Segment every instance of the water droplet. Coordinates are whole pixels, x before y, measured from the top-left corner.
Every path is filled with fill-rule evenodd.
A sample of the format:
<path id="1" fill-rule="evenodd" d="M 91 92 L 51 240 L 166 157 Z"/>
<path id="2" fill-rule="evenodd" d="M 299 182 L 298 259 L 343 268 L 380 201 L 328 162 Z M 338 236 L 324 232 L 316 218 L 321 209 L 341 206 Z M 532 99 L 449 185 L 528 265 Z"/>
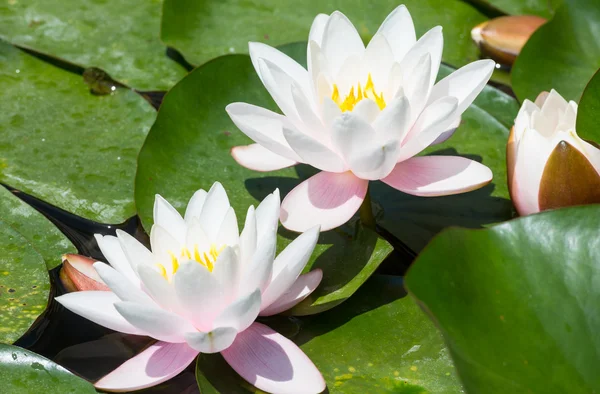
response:
<path id="1" fill-rule="evenodd" d="M 230 47 L 229 50 L 230 53 L 234 53 L 235 52 L 235 48 L 234 47 Z"/>
<path id="2" fill-rule="evenodd" d="M 16 69 L 15 71 L 17 74 L 20 73 L 20 69 Z"/>
<path id="3" fill-rule="evenodd" d="M 13 360 L 17 360 L 18 357 L 17 354 L 13 352 L 12 355 Z"/>

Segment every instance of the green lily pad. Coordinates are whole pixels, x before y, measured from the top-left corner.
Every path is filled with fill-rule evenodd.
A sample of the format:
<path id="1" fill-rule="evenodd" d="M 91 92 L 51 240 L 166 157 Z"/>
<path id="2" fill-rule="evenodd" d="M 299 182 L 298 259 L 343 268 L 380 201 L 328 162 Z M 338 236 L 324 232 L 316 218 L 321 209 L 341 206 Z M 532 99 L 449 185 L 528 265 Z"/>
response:
<path id="1" fill-rule="evenodd" d="M 491 7 L 493 9 L 506 14 L 515 15 L 538 15 L 546 18 L 550 18 L 554 15 L 555 11 L 564 0 L 474 0 L 474 2 L 480 4 Z"/>
<path id="2" fill-rule="evenodd" d="M 443 333 L 467 392 L 558 393 L 591 393 L 600 391 L 600 376 L 596 373 L 600 360 L 600 341 L 597 331 L 600 315 L 597 306 L 600 302 L 600 288 L 597 282 L 600 277 L 600 254 L 597 219 L 600 215 L 600 206 L 585 206 L 551 211 L 518 219 L 484 230 L 449 229 L 435 239 L 425 249 L 409 271 L 406 281 L 409 291 L 430 314 Z"/>
<path id="3" fill-rule="evenodd" d="M 380 182 L 372 183 L 372 199 L 384 210 L 379 223 L 415 251 L 421 250 L 434 235 L 444 228 L 454 226 L 477 228 L 512 218 L 512 205 L 509 199 L 507 184 L 505 155 L 509 132 L 514 122 L 519 106 L 514 98 L 488 85 L 463 115 L 461 125 L 451 138 L 442 144 L 429 147 L 421 154 L 426 155 L 434 154 L 459 155 L 482 162 L 492 170 L 494 178 L 491 184 L 481 189 L 463 194 L 443 197 L 417 197 L 402 193 Z M 454 70 L 442 65 L 438 79 L 450 74 Z"/>
<path id="4" fill-rule="evenodd" d="M 598 120 L 600 112 L 600 72 L 597 72 L 588 84 L 582 96 L 578 109 L 576 127 L 578 135 L 582 138 L 593 141 L 597 143 L 600 142 L 600 127 L 598 127 Z"/>
<path id="5" fill-rule="evenodd" d="M 0 344 L 0 392 L 15 394 L 29 394 L 34 392 L 50 394 L 85 393 L 96 393 L 92 384 L 74 375 L 64 368 L 41 356 L 19 347 Z"/>
<path id="6" fill-rule="evenodd" d="M 135 195 L 139 216 L 148 232 L 152 224 L 152 210 L 155 194 L 160 194 L 182 212 L 193 193 L 200 188 L 207 190 L 216 180 L 222 183 L 237 214 L 241 229 L 246 211 L 250 205 L 256 205 L 268 194 L 279 188 L 283 196 L 311 173 L 307 166 L 297 169 L 291 168 L 269 173 L 258 173 L 239 166 L 230 155 L 231 147 L 249 143 L 249 139 L 235 128 L 224 109 L 230 102 L 245 101 L 275 109 L 274 104 L 256 76 L 248 55 L 232 55 L 216 59 L 193 71 L 166 95 L 158 116 L 139 155 Z M 316 313 L 333 307 L 348 298 L 374 271 L 391 251 L 391 246 L 372 231 L 355 223 L 331 232 L 323 233 L 306 269 L 323 268 L 324 278 L 317 293 L 297 308 L 296 314 Z M 281 228 L 278 238 L 278 252 L 282 251 L 298 235 Z M 299 45 L 287 46 L 293 52 L 297 52 Z"/>
<path id="7" fill-rule="evenodd" d="M 278 318 L 268 320 L 264 323 L 295 341 L 316 365 L 325 378 L 330 393 L 396 393 L 401 394 L 433 393 L 446 394 L 463 392 L 448 351 L 434 326 L 404 291 L 401 278 L 381 275 L 375 275 L 348 301 L 337 308 L 319 315 L 288 321 Z M 245 393 L 258 391 L 239 377 L 227 364 L 220 355 L 202 355 L 198 358 L 196 374 L 201 393 Z"/>
<path id="8" fill-rule="evenodd" d="M 133 195 L 134 176 L 137 154 L 156 115 L 155 111 L 142 97 L 127 89 L 117 89 L 114 93 L 104 96 L 92 95 L 81 77 L 52 66 L 9 45 L 0 42 L 0 99 L 4 105 L 0 117 L 0 181 L 75 214 L 100 222 L 122 222 L 135 214 Z"/>
<path id="9" fill-rule="evenodd" d="M 326 1 L 318 0 L 307 0 L 300 3 L 289 1 L 267 0 L 258 0 L 250 2 L 242 2 L 234 0 L 221 1 L 199 0 L 164 0 L 161 38 L 166 44 L 180 50 L 189 62 L 198 65 L 218 56 L 233 53 L 247 53 L 249 41 L 264 42 L 272 46 L 307 40 L 311 23 L 318 13 L 330 13 L 336 10 L 344 12 L 353 22 L 364 40 L 370 40 L 387 15 L 401 3 L 407 6 L 413 18 L 418 36 L 437 25 L 442 25 L 444 29 L 444 61 L 459 67 L 478 58 L 478 52 L 468 33 L 474 26 L 484 21 L 487 18 L 471 6 L 458 0 L 405 0 L 400 3 L 395 0 L 380 0 L 376 2 L 361 0 Z"/>
<path id="10" fill-rule="evenodd" d="M 564 0 L 564 4 L 558 9 L 553 19 L 535 32 L 524 47 L 516 61 L 512 71 L 512 78 L 513 88 L 518 98 L 522 101 L 526 99 L 534 100 L 540 92 L 555 89 L 568 100 L 578 101 L 587 83 L 600 67 L 600 3 L 596 0 Z"/>
<path id="11" fill-rule="evenodd" d="M 0 266 L 0 311 L 0 343 L 12 343 L 22 336 L 45 309 L 48 301 L 50 286 L 49 278 L 43 257 L 31 246 L 23 236 L 5 223 L 0 221 Z"/>
<path id="12" fill-rule="evenodd" d="M 0 186 L 0 218 L 26 238 L 29 243 L 41 254 L 45 261 L 48 269 L 51 269 L 61 264 L 61 255 L 67 253 L 77 253 L 76 249 L 63 233 L 59 230 L 47 219 L 40 213 L 33 208 L 16 197 L 12 193 Z"/>
<path id="13" fill-rule="evenodd" d="M 95 0 L 9 0 L 0 5 L 0 37 L 14 44 L 57 57 L 84 67 L 100 67 L 120 82 L 142 90 L 166 90 L 186 74 L 186 70 L 166 55 L 166 48 L 159 40 L 161 0 L 125 0 L 117 1 Z"/>

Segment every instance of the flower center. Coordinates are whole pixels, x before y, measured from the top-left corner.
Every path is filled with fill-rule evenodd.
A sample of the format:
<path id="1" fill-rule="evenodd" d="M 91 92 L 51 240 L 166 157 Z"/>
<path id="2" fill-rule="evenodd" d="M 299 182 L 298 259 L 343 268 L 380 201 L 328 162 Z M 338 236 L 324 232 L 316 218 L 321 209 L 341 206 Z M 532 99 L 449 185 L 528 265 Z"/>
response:
<path id="1" fill-rule="evenodd" d="M 369 73 L 367 82 L 363 90 L 360 81 L 357 86 L 356 93 L 353 85 L 350 90 L 347 96 L 343 99 L 340 96 L 338 87 L 335 83 L 333 86 L 332 100 L 336 103 L 343 112 L 352 111 L 357 104 L 357 103 L 366 98 L 374 101 L 379 107 L 381 111 L 387 106 L 382 92 L 377 95 L 371 75 Z"/>
<path id="2" fill-rule="evenodd" d="M 220 253 L 225 249 L 225 245 L 217 248 L 216 244 L 211 244 L 210 249 L 206 252 L 200 253 L 197 245 L 194 245 L 193 251 L 191 251 L 186 247 L 182 248 L 179 258 L 171 251 L 168 252 L 171 258 L 171 263 L 172 271 L 170 275 L 164 265 L 160 263 L 156 264 L 160 273 L 165 279 L 169 280 L 170 277 L 176 273 L 180 265 L 180 260 L 187 261 L 192 260 L 197 262 L 206 267 L 210 273 L 212 271 L 215 263 Z"/>

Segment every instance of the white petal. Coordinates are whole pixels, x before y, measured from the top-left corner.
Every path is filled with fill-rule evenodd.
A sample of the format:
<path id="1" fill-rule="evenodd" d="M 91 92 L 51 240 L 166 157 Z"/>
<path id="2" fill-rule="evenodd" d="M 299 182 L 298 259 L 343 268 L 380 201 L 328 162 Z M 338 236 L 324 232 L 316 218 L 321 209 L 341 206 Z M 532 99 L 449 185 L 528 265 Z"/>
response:
<path id="1" fill-rule="evenodd" d="M 153 213 L 154 224 L 159 225 L 169 232 L 171 235 L 181 243 L 184 243 L 187 229 L 186 223 L 177 210 L 160 195 L 156 194 Z"/>
<path id="2" fill-rule="evenodd" d="M 151 298 L 145 293 L 132 283 L 123 275 L 110 266 L 101 262 L 95 262 L 94 267 L 98 274 L 111 290 L 113 292 L 123 301 L 128 301 L 137 302 L 141 304 L 155 305 Z"/>
<path id="3" fill-rule="evenodd" d="M 207 194 L 205 190 L 202 189 L 195 192 L 188 203 L 184 217 L 184 219 L 188 226 L 191 224 L 192 218 L 196 218 L 199 219 Z"/>
<path id="4" fill-rule="evenodd" d="M 337 119 L 332 126 L 332 140 L 338 150 L 342 155 L 354 174 L 363 179 L 368 179 L 375 180 L 385 176 L 392 170 L 396 162 L 399 145 L 399 139 L 391 137 L 386 139 L 387 135 L 378 136 L 371 126 L 361 118 L 351 113 L 347 112 Z"/>
<path id="5" fill-rule="evenodd" d="M 139 286 L 139 280 L 134 270 L 125 254 L 117 237 L 107 235 L 103 236 L 99 234 L 94 234 L 95 238 L 102 253 L 107 260 L 111 265 L 114 268 L 128 278 L 133 283 Z"/>
<path id="6" fill-rule="evenodd" d="M 200 221 L 205 233 L 211 242 L 216 242 L 219 229 L 229 210 L 230 206 L 227 194 L 223 187 L 219 182 L 215 182 L 209 191 L 200 216 Z"/>
<path id="7" fill-rule="evenodd" d="M 192 348 L 202 353 L 215 353 L 220 352 L 228 348 L 234 341 L 238 331 L 231 327 L 220 327 L 207 333 L 201 332 L 187 333 L 185 337 L 187 344 Z"/>
<path id="8" fill-rule="evenodd" d="M 365 48 L 361 38 L 355 28 L 347 17 L 339 11 L 335 11 L 330 16 L 324 29 L 323 38 L 321 48 L 330 66 L 330 69 L 333 75 L 337 74 L 342 65 L 349 56 L 362 56 Z"/>
<path id="9" fill-rule="evenodd" d="M 368 123 L 373 123 L 382 111 L 380 109 L 376 102 L 371 99 L 368 98 L 360 100 L 353 109 L 351 114 L 358 116 Z M 335 117 L 339 117 L 341 115 L 341 111 L 340 113 Z"/>
<path id="10" fill-rule="evenodd" d="M 258 239 L 260 239 L 267 234 L 276 233 L 278 228 L 280 212 L 280 196 L 279 189 L 276 189 L 273 193 L 269 194 L 258 206 L 255 213 Z"/>
<path id="11" fill-rule="evenodd" d="M 274 153 L 291 160 L 298 162 L 300 158 L 290 147 L 283 134 L 283 125 L 287 124 L 291 127 L 293 127 L 288 119 L 281 115 L 257 106 L 244 103 L 232 103 L 227 106 L 226 110 L 232 120 L 241 131 L 254 141 Z"/>
<path id="12" fill-rule="evenodd" d="M 297 129 L 284 127 L 284 135 L 289 144 L 299 156 L 303 162 L 325 171 L 334 172 L 342 172 L 346 170 L 346 166 L 341 158 L 327 146 L 307 135 L 298 131 Z"/>
<path id="13" fill-rule="evenodd" d="M 242 266 L 245 266 L 249 264 L 251 259 L 255 252 L 257 244 L 257 227 L 254 206 L 250 206 L 246 216 L 244 228 L 240 236 L 240 257 Z"/>
<path id="14" fill-rule="evenodd" d="M 231 149 L 231 154 L 235 161 L 244 167 L 255 171 L 264 172 L 274 171 L 293 166 L 298 164 L 296 161 L 290 160 L 267 149 L 256 143 L 244 146 L 236 146 Z"/>
<path id="15" fill-rule="evenodd" d="M 403 161 L 417 154 L 433 143 L 441 134 L 445 132 L 458 116 L 457 111 L 457 99 L 453 97 L 444 97 L 431 104 L 426 107 L 417 120 L 412 129 L 409 133 L 410 139 L 407 139 L 401 149 L 398 161 Z"/>
<path id="16" fill-rule="evenodd" d="M 373 124 L 373 127 L 378 137 L 384 140 L 390 140 L 392 139 L 402 141 L 410 129 L 411 123 L 410 124 L 412 109 L 412 107 L 409 101 L 405 96 L 401 96 L 392 100 L 381 113 L 377 119 Z"/>
<path id="17" fill-rule="evenodd" d="M 330 15 L 322 14 L 318 14 L 313 21 L 310 29 L 309 36 L 309 41 L 314 41 L 320 46 L 322 42 L 324 31 Z"/>
<path id="18" fill-rule="evenodd" d="M 452 96 L 458 98 L 458 106 L 457 110 L 459 114 L 463 113 L 483 89 L 489 80 L 495 67 L 495 62 L 491 60 L 480 60 L 469 64 L 456 71 L 440 81 L 433 87 L 429 101 L 431 103 L 445 96 Z"/>
<path id="19" fill-rule="evenodd" d="M 320 228 L 316 226 L 302 234 L 289 244 L 276 258 L 273 267 L 273 277 L 267 289 L 263 292 L 261 309 L 267 308 L 287 291 L 289 290 L 292 285 L 296 280 L 308 262 L 319 238 Z"/>
<path id="20" fill-rule="evenodd" d="M 347 222 L 357 212 L 365 197 L 368 186 L 368 181 L 359 178 L 350 172 L 338 173 L 331 173 L 323 171 L 302 182 L 289 193 L 282 202 L 280 219 L 284 227 L 290 230 L 299 232 L 307 230 L 316 225 L 321 225 L 323 232 L 337 227 Z"/>
<path id="21" fill-rule="evenodd" d="M 441 25 L 433 28 L 423 35 L 409 51 L 400 63 L 400 68 L 405 72 L 404 79 L 406 82 L 412 76 L 406 72 L 408 70 L 413 70 L 424 54 L 429 53 L 431 57 L 431 64 L 430 85 L 433 85 L 437 76 L 440 66 L 443 48 L 443 35 Z"/>
<path id="22" fill-rule="evenodd" d="M 413 22 L 410 14 L 405 5 L 401 5 L 389 14 L 380 27 L 377 33 L 385 36 L 390 44 L 396 61 L 400 62 L 406 54 L 416 43 L 416 36 Z"/>
<path id="23" fill-rule="evenodd" d="M 292 286 L 274 302 L 266 308 L 262 309 L 259 315 L 262 316 L 271 316 L 285 311 L 293 307 L 305 299 L 317 288 L 321 281 L 323 274 L 321 269 L 316 269 L 299 276 Z"/>
<path id="24" fill-rule="evenodd" d="M 193 217 L 189 226 L 188 227 L 188 232 L 186 238 L 186 244 L 189 250 L 193 251 L 198 248 L 198 251 L 209 250 L 211 246 L 211 241 L 206 234 L 201 224 L 200 223 L 200 219 L 196 217 Z"/>
<path id="25" fill-rule="evenodd" d="M 101 291 L 81 291 L 67 294 L 54 298 L 66 308 L 71 311 L 95 323 L 113 330 L 129 334 L 142 335 L 147 335 L 145 332 L 134 326 L 122 317 L 117 311 L 113 305 L 121 300 L 113 292 Z"/>
<path id="26" fill-rule="evenodd" d="M 220 253 L 215 263 L 212 273 L 218 283 L 222 304 L 227 304 L 231 302 L 240 294 L 238 291 L 241 269 L 239 259 L 232 247 L 228 246 Z"/>
<path id="27" fill-rule="evenodd" d="M 340 116 L 341 116 L 342 112 L 338 105 L 329 97 L 325 97 L 323 101 L 322 108 L 322 114 L 323 122 L 326 126 L 330 128 L 333 122 Z"/>
<path id="28" fill-rule="evenodd" d="M 304 68 L 294 60 L 282 52 L 272 47 L 262 43 L 254 42 L 249 42 L 249 53 L 255 69 L 261 78 L 265 87 L 269 88 L 266 81 L 266 77 L 259 66 L 260 60 L 264 60 L 267 62 L 275 65 L 301 88 L 307 97 L 311 97 L 310 82 L 307 70 Z M 270 92 L 274 99 L 273 93 Z"/>
<path id="29" fill-rule="evenodd" d="M 230 207 L 225 216 L 220 226 L 218 234 L 216 238 L 217 242 L 215 243 L 220 246 L 225 245 L 233 246 L 238 245 L 239 241 L 239 230 L 236 215 L 234 209 Z"/>
<path id="30" fill-rule="evenodd" d="M 376 34 L 369 43 L 364 53 L 364 56 L 362 60 L 362 76 L 362 80 L 366 82 L 368 78 L 368 75 L 371 75 L 375 88 L 380 90 L 388 84 L 388 78 L 392 67 L 394 63 L 394 55 L 386 37 L 382 34 Z"/>
<path id="31" fill-rule="evenodd" d="M 431 76 L 431 67 L 432 69 L 431 56 L 429 53 L 425 53 L 416 65 L 414 69 L 409 72 L 410 78 L 408 78 L 403 86 L 403 90 L 406 96 L 409 99 L 412 112 L 412 118 L 408 121 L 414 121 L 423 110 L 428 100 L 433 83 Z"/>
<path id="32" fill-rule="evenodd" d="M 222 311 L 224 302 L 224 295 L 221 291 L 221 285 L 215 276 L 206 268 L 200 264 L 194 261 L 182 263 L 179 269 L 173 277 L 173 282 L 179 303 L 187 318 L 200 330 L 207 332 L 212 328 L 212 323 L 215 317 Z"/>
<path id="33" fill-rule="evenodd" d="M 138 266 L 138 274 L 143 284 L 143 287 L 147 293 L 151 296 L 156 303 L 165 309 L 178 313 L 182 310 L 179 306 L 174 287 L 162 275 L 152 268 L 148 266 Z"/>
<path id="34" fill-rule="evenodd" d="M 251 325 L 257 317 L 260 309 L 261 301 L 261 291 L 257 288 L 253 292 L 231 304 L 214 320 L 214 327 L 233 327 L 239 332 L 243 331 Z"/>
<path id="35" fill-rule="evenodd" d="M 242 280 L 240 284 L 239 294 L 246 294 L 258 288 L 262 291 L 266 288 L 271 279 L 273 263 L 275 258 L 277 239 L 276 233 L 265 234 L 258 242 L 258 245 L 254 254 L 248 263 L 243 267 Z"/>
<path id="36" fill-rule="evenodd" d="M 180 343 L 185 341 L 184 336 L 185 332 L 191 332 L 196 331 L 195 327 L 186 319 L 176 314 L 157 307 L 130 302 L 121 301 L 114 304 L 116 309 L 128 322 L 142 330 L 155 339 L 175 343 Z"/>
<path id="37" fill-rule="evenodd" d="M 158 225 L 153 225 L 150 232 L 150 241 L 153 254 L 159 260 L 155 263 L 161 263 L 169 273 L 173 273 L 172 258 L 174 257 L 178 257 L 184 245 L 181 244 L 166 231 L 165 229 Z"/>
<path id="38" fill-rule="evenodd" d="M 157 263 L 156 258 L 147 248 L 131 235 L 118 229 L 117 228 L 116 233 L 122 249 L 124 253 L 129 261 L 131 266 L 137 271 L 140 265 L 145 265 L 151 266 Z"/>

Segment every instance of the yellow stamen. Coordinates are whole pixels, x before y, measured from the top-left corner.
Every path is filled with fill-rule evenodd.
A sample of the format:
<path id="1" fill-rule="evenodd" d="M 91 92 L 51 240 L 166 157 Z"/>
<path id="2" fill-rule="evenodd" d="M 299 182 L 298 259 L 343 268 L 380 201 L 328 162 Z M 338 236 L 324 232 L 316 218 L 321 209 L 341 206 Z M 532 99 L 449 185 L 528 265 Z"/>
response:
<path id="1" fill-rule="evenodd" d="M 167 272 L 165 268 L 162 264 L 157 263 L 156 266 L 158 267 L 160 275 L 164 277 L 166 279 L 168 279 L 167 274 Z"/>
<path id="2" fill-rule="evenodd" d="M 340 108 L 343 112 L 352 111 L 357 104 L 362 100 L 366 98 L 373 100 L 378 106 L 382 110 L 386 107 L 386 103 L 382 93 L 377 94 L 371 75 L 369 74 L 364 90 L 359 82 L 355 93 L 354 85 L 350 90 L 346 97 L 342 100 L 339 93 L 339 88 L 335 83 L 333 86 L 332 99 Z"/>

